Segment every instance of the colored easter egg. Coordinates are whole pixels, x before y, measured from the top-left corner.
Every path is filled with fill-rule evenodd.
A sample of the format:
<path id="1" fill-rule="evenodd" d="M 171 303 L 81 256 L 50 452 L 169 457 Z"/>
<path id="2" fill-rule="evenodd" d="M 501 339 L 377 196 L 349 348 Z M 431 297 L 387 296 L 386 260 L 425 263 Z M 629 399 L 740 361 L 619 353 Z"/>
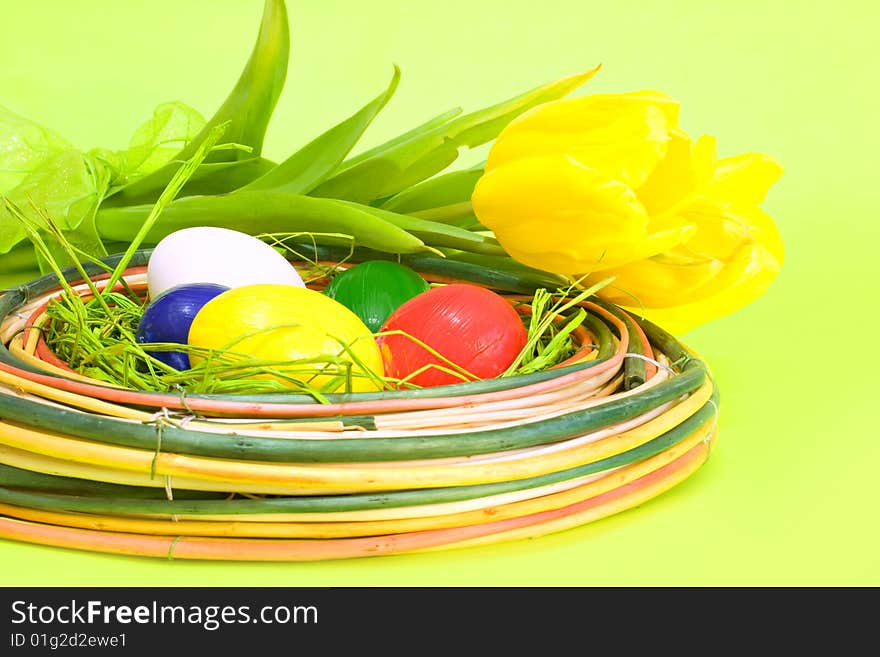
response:
<path id="1" fill-rule="evenodd" d="M 269 245 L 248 234 L 224 228 L 205 226 L 182 229 L 165 236 L 155 247 L 149 261 L 147 274 L 149 293 L 153 299 L 172 287 L 193 283 L 215 283 L 231 288 L 256 284 L 279 284 L 305 287 L 301 277 L 289 262 Z"/>
<path id="2" fill-rule="evenodd" d="M 372 332 L 378 332 L 382 325 L 394 310 L 410 299 L 428 290 L 430 286 L 422 277 L 410 268 L 396 262 L 377 260 L 361 263 L 336 275 L 324 291 L 326 295 L 334 299 L 354 312 Z"/>
<path id="3" fill-rule="evenodd" d="M 196 315 L 207 302 L 229 289 L 221 285 L 206 283 L 195 283 L 172 288 L 151 301 L 145 310 L 139 323 L 136 338 L 139 343 L 168 343 L 187 344 L 190 327 Z M 178 370 L 190 369 L 190 360 L 186 353 L 179 351 L 150 351 L 152 356 Z"/>
<path id="4" fill-rule="evenodd" d="M 382 327 L 382 331 L 402 331 L 407 335 L 384 335 L 377 338 L 383 358 L 387 376 L 408 381 L 423 387 L 461 383 L 463 378 L 436 368 L 440 366 L 451 369 L 449 365 L 409 337 L 415 338 L 477 378 L 484 379 L 498 376 L 509 367 L 526 344 L 527 333 L 516 310 L 498 294 L 477 286 L 466 284 L 452 284 L 432 289 L 407 301 L 391 315 Z"/>
<path id="5" fill-rule="evenodd" d="M 231 289 L 208 302 L 196 316 L 189 333 L 189 344 L 210 349 L 225 349 L 261 360 L 284 362 L 271 367 L 290 377 L 324 392 L 345 391 L 373 391 L 381 388 L 367 373 L 383 376 L 382 358 L 371 332 L 355 314 L 341 304 L 316 291 L 294 286 L 262 284 Z M 328 357 L 337 357 L 345 362 L 339 366 L 322 362 L 293 362 Z M 350 382 L 338 380 L 339 375 L 345 373 L 349 362 L 352 374 Z M 278 380 L 296 389 L 297 382 L 274 376 Z M 260 379 L 271 375 L 257 374 Z"/>

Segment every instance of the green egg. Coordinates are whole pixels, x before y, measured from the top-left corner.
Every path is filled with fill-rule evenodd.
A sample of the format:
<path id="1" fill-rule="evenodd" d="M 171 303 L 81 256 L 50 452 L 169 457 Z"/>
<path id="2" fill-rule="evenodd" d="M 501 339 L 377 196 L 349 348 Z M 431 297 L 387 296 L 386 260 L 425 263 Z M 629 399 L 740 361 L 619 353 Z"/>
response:
<path id="1" fill-rule="evenodd" d="M 417 273 L 408 267 L 391 261 L 374 260 L 361 263 L 335 276 L 325 290 L 325 294 L 348 308 L 357 315 L 372 332 L 378 332 L 391 313 L 408 300 L 428 290 L 430 285 Z"/>

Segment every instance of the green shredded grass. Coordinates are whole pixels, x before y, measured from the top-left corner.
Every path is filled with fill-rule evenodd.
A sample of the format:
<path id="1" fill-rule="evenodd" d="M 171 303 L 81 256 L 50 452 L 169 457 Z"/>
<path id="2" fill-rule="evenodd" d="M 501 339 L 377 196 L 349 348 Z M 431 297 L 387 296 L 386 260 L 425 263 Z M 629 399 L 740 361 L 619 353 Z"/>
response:
<path id="1" fill-rule="evenodd" d="M 586 311 L 578 305 L 586 300 L 612 280 L 608 278 L 588 288 L 581 288 L 580 281 L 574 281 L 566 290 L 558 290 L 554 295 L 544 289 L 538 289 L 530 303 L 531 311 L 527 327 L 527 343 L 513 362 L 501 376 L 512 376 L 532 373 L 546 369 L 564 361 L 576 353 L 579 348 L 571 335 L 583 322 L 586 316 Z"/>
<path id="2" fill-rule="evenodd" d="M 354 254 L 356 243 L 354 236 L 340 233 L 316 233 L 288 232 L 286 233 L 264 233 L 255 236 L 259 239 L 265 241 L 289 261 L 293 260 L 310 265 L 306 270 L 299 270 L 305 284 L 327 278 L 332 277 L 340 266 L 344 265 Z M 299 250 L 304 239 L 311 243 L 314 253 L 318 252 L 318 237 L 323 238 L 320 243 L 326 243 L 330 241 L 339 246 L 347 247 L 349 251 L 339 262 L 331 265 L 323 264 L 313 260 Z"/>

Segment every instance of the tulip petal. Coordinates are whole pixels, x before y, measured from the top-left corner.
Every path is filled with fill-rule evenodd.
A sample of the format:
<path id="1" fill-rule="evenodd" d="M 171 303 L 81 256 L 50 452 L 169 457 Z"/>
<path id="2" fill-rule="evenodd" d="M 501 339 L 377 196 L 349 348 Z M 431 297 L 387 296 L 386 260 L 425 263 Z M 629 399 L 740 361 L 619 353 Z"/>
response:
<path id="1" fill-rule="evenodd" d="M 704 323 L 727 315 L 750 303 L 763 294 L 779 273 L 780 263 L 763 245 L 755 244 L 747 250 L 747 264 L 738 280 L 731 286 L 715 295 L 694 302 L 668 308 L 648 309 L 630 306 L 630 311 L 639 316 L 643 316 L 670 332 L 680 335 Z"/>
<path id="2" fill-rule="evenodd" d="M 665 156 L 651 173 L 636 193 L 651 215 L 658 214 L 671 208 L 692 193 L 698 184 L 698 180 L 693 151 L 695 145 L 684 131 L 676 130 L 671 133 Z"/>
<path id="3" fill-rule="evenodd" d="M 649 221 L 646 211 L 631 189 L 566 155 L 549 155 L 515 160 L 486 172 L 477 183 L 472 198 L 474 212 L 482 224 L 492 231 L 509 254 L 526 265 L 549 271 L 571 275 L 593 271 L 599 267 L 611 267 L 642 256 Z"/>
<path id="4" fill-rule="evenodd" d="M 696 203 L 684 216 L 696 227 L 689 239 L 658 255 L 605 272 L 615 276 L 615 283 L 604 291 L 605 298 L 622 305 L 632 305 L 635 298 L 641 306 L 648 308 L 667 308 L 696 302 L 716 295 L 733 286 L 755 266 L 756 246 L 760 247 L 759 255 L 766 260 L 766 268 L 778 270 L 782 263 L 783 253 L 782 240 L 771 218 L 758 208 L 737 208 L 703 200 Z"/>
<path id="5" fill-rule="evenodd" d="M 692 204 L 683 214 L 699 228 L 685 248 L 694 260 L 712 259 L 727 260 L 746 242 L 753 242 L 752 231 L 748 223 L 735 213 L 728 212 L 725 206 L 701 200 Z"/>
<path id="6" fill-rule="evenodd" d="M 555 154 L 567 154 L 611 179 L 619 181 L 634 189 L 641 186 L 665 155 L 671 132 L 676 128 L 678 117 L 678 103 L 658 92 L 636 92 L 629 94 L 614 94 L 594 95 L 543 104 L 524 114 L 505 128 L 492 147 L 486 166 L 487 171 L 519 158 Z"/>
<path id="7" fill-rule="evenodd" d="M 699 257 L 726 259 L 745 242 L 757 242 L 763 244 L 781 264 L 784 258 L 784 244 L 773 219 L 758 207 L 738 206 L 723 204 L 706 199 L 700 199 L 692 204 L 682 215 L 700 228 L 687 244 L 687 248 Z"/>
<path id="8" fill-rule="evenodd" d="M 615 281 L 603 290 L 602 297 L 620 305 L 630 305 L 636 303 L 653 307 L 664 304 L 664 300 L 704 284 L 719 272 L 721 265 L 709 266 L 702 270 L 686 269 L 695 265 L 691 259 L 677 262 L 667 254 L 674 254 L 677 247 L 691 239 L 698 227 L 679 218 L 653 218 L 649 225 L 648 234 L 642 244 L 630 247 L 630 253 L 635 256 L 630 262 L 592 274 L 586 280 L 587 284 L 595 283 L 609 276 L 615 277 Z"/>
<path id="9" fill-rule="evenodd" d="M 715 172 L 705 191 L 706 195 L 719 201 L 741 206 L 756 206 L 762 204 L 769 189 L 779 178 L 783 171 L 781 165 L 768 155 L 757 153 L 748 153 L 719 160 L 715 168 Z"/>
<path id="10" fill-rule="evenodd" d="M 613 122 L 619 114 L 633 108 L 649 106 L 657 107 L 665 114 L 668 124 L 673 127 L 678 125 L 679 103 L 662 92 L 651 90 L 643 90 L 625 93 L 593 94 L 548 102 L 532 108 L 512 121 L 499 136 L 499 141 L 506 132 L 530 131 L 570 133 Z"/>
<path id="11" fill-rule="evenodd" d="M 694 144 L 692 152 L 693 156 L 693 165 L 698 182 L 701 184 L 707 183 L 714 175 L 717 164 L 716 152 L 717 146 L 717 139 L 709 135 L 701 135 Z"/>
<path id="12" fill-rule="evenodd" d="M 769 215 L 759 208 L 737 208 L 737 212 L 751 227 L 754 238 L 768 250 L 781 266 L 784 261 L 784 243 L 775 223 Z"/>
<path id="13" fill-rule="evenodd" d="M 721 273 L 725 264 L 719 260 L 709 260 L 698 263 L 691 262 L 677 263 L 659 258 L 646 258 L 603 273 L 603 276 L 615 276 L 614 282 L 599 293 L 601 297 L 618 305 L 631 306 L 635 304 L 645 308 L 660 308 L 678 305 L 690 301 L 695 294 Z"/>

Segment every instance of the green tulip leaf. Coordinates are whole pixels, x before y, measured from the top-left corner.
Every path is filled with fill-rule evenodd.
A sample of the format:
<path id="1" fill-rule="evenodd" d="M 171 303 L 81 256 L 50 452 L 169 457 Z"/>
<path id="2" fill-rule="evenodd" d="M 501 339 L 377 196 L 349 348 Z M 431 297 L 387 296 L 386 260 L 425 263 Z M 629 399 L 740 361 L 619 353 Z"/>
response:
<path id="1" fill-rule="evenodd" d="M 463 109 L 456 107 L 436 116 L 408 131 L 377 146 L 345 160 L 342 170 L 350 169 L 367 160 L 378 159 L 382 155 L 391 151 L 395 148 L 413 139 L 424 135 L 443 125 L 447 124 L 453 119 L 461 115 Z"/>
<path id="2" fill-rule="evenodd" d="M 330 178 L 313 190 L 313 195 L 368 203 L 397 193 L 440 172 L 456 159 L 460 148 L 478 146 L 496 137 L 505 126 L 522 113 L 540 104 L 563 97 L 587 81 L 595 72 L 590 71 L 541 86 L 496 105 L 444 122 L 430 129 L 410 131 L 408 138 L 400 137 L 374 150 L 373 154 L 344 163 L 339 173 Z"/>
<path id="3" fill-rule="evenodd" d="M 180 197 L 191 196 L 224 194 L 243 187 L 259 178 L 278 165 L 266 158 L 258 157 L 238 161 L 205 163 L 201 164 L 180 191 Z M 147 204 L 155 202 L 176 171 L 176 167 L 164 167 L 153 176 L 130 183 L 106 199 L 102 207 L 116 207 Z"/>
<path id="4" fill-rule="evenodd" d="M 285 82 L 289 57 L 289 28 L 286 8 L 283 0 L 266 0 L 259 34 L 250 58 L 237 83 L 223 104 L 196 137 L 177 155 L 176 160 L 189 160 L 213 128 L 225 123 L 229 124 L 224 133 L 224 141 L 243 145 L 251 149 L 250 156 L 236 150 L 221 151 L 216 150 L 209 154 L 207 161 L 246 159 L 260 154 L 267 126 Z"/>
<path id="5" fill-rule="evenodd" d="M 495 238 L 475 233 L 457 226 L 429 220 L 414 216 L 392 212 L 376 207 L 360 205 L 354 202 L 338 200 L 340 204 L 361 210 L 408 233 L 433 246 L 450 248 L 475 253 L 490 255 L 507 255 L 504 250 Z"/>
<path id="6" fill-rule="evenodd" d="M 170 163 L 141 179 L 136 194 L 142 198 L 152 196 L 157 198 L 182 163 L 192 157 L 198 145 L 205 139 L 212 129 L 222 124 L 227 124 L 224 141 L 239 145 L 247 149 L 216 149 L 209 154 L 206 162 L 221 162 L 252 159 L 260 155 L 267 127 L 285 82 L 289 56 L 289 28 L 286 8 L 283 0 L 266 0 L 259 34 L 251 55 L 237 83 L 223 104 L 195 137 L 175 155 Z M 112 192 L 126 194 L 127 188 L 123 187 Z"/>
<path id="7" fill-rule="evenodd" d="M 399 83 L 400 71 L 395 65 L 392 79 L 387 89 L 356 113 L 318 137 L 260 178 L 247 185 L 244 189 L 250 190 L 271 189 L 296 194 L 307 193 L 337 169 L 351 150 L 357 143 L 369 126 L 393 95 Z"/>
<path id="8" fill-rule="evenodd" d="M 407 214 L 430 209 L 462 204 L 469 204 L 475 185 L 483 173 L 483 167 L 449 172 L 424 181 L 406 189 L 385 201 L 380 207 L 387 210 Z"/>

